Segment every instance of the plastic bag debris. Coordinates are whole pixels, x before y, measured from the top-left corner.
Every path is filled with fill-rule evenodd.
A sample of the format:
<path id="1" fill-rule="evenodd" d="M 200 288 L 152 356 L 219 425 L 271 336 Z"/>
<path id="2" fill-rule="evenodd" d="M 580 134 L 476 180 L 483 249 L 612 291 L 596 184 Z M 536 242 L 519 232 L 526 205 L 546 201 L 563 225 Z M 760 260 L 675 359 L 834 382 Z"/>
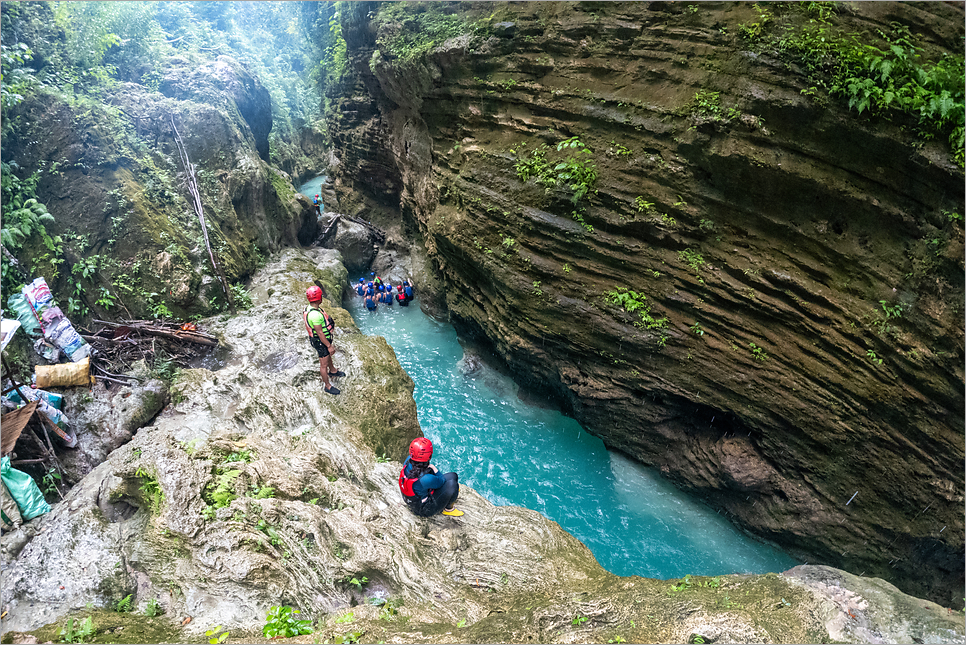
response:
<path id="1" fill-rule="evenodd" d="M 45 330 L 45 337 L 56 346 L 60 348 L 70 359 L 73 362 L 77 362 L 89 356 L 91 347 L 81 338 L 67 318 L 61 316 L 53 325 Z"/>
<path id="2" fill-rule="evenodd" d="M 45 401 L 58 410 L 62 410 L 63 395 L 39 389 L 35 389 L 29 386 L 22 386 L 20 389 L 29 401 L 40 400 Z M 10 391 L 7 396 L 16 404 L 25 403 L 18 394 L 17 389 Z M 4 389 L 13 385 L 8 382 Z"/>
<path id="3" fill-rule="evenodd" d="M 34 349 L 39 356 L 50 362 L 54 363 L 59 362 L 61 355 L 61 351 L 43 338 L 39 338 L 34 344 Z"/>
<path id="4" fill-rule="evenodd" d="M 65 386 L 87 386 L 93 383 L 93 379 L 90 375 L 90 360 L 88 356 L 79 362 L 45 366 L 35 365 L 35 382 L 38 388 Z"/>
<path id="5" fill-rule="evenodd" d="M 79 335 L 54 301 L 52 294 L 44 278 L 40 277 L 24 287 L 22 293 L 39 324 L 45 338 L 62 351 L 73 362 L 77 362 L 89 356 L 91 348 Z M 18 320 L 20 315 L 18 310 Z"/>
<path id="6" fill-rule="evenodd" d="M 36 316 L 34 315 L 32 307 L 22 293 L 18 293 L 10 296 L 7 301 L 8 306 L 17 316 L 18 320 L 29 337 L 36 338 L 42 335 L 42 329 Z"/>
<path id="7" fill-rule="evenodd" d="M 18 506 L 1 480 L 0 481 L 0 525 L 5 530 L 13 530 L 20 526 L 23 522 Z"/>
<path id="8" fill-rule="evenodd" d="M 0 459 L 0 478 L 14 500 L 17 504 L 22 518 L 26 521 L 50 511 L 51 507 L 45 500 L 39 488 L 32 478 L 26 474 L 11 467 L 9 457 L 5 456 Z"/>
<path id="9" fill-rule="evenodd" d="M 18 320 L 3 318 L 0 322 L 0 347 L 5 350 L 8 344 L 16 332 L 22 325 Z"/>

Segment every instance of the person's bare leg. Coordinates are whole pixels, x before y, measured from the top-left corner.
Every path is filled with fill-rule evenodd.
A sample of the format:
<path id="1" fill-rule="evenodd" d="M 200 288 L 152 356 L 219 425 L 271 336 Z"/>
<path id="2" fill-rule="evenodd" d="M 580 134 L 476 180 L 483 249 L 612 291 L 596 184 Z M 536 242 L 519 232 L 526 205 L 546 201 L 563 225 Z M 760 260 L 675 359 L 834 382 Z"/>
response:
<path id="1" fill-rule="evenodd" d="M 329 389 L 331 385 L 329 378 L 329 370 L 330 356 L 320 357 L 320 367 L 321 377 L 323 381 L 325 389 Z"/>

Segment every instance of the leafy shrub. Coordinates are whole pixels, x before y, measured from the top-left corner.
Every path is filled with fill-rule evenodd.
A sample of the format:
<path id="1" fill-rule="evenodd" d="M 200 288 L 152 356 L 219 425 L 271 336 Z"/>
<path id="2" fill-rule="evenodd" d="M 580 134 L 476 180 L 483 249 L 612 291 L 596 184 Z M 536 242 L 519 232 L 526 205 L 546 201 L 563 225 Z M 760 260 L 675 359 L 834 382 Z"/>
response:
<path id="1" fill-rule="evenodd" d="M 75 628 L 75 619 L 71 618 L 61 630 L 59 634 L 61 643 L 84 643 L 95 634 L 95 630 L 92 618 L 89 616 L 82 621 L 78 620 Z"/>
<path id="2" fill-rule="evenodd" d="M 298 609 L 294 609 L 289 606 L 274 606 L 269 609 L 266 624 L 263 628 L 263 635 L 268 638 L 284 638 L 312 633 L 311 620 L 300 620 L 294 617 L 294 614 L 300 613 Z"/>
<path id="3" fill-rule="evenodd" d="M 636 327 L 647 329 L 665 329 L 669 325 L 666 318 L 655 319 L 651 314 L 650 305 L 646 303 L 647 296 L 622 287 L 615 287 L 615 291 L 609 291 L 605 295 L 607 301 L 620 306 L 629 313 L 638 313 L 641 322 L 634 322 Z"/>

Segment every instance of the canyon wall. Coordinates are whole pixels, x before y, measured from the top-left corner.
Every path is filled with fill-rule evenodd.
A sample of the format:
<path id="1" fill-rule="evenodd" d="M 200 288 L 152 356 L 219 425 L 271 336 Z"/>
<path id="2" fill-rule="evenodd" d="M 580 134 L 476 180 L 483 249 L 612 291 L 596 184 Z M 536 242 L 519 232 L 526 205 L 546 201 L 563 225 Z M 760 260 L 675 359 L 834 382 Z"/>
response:
<path id="1" fill-rule="evenodd" d="M 964 581 L 963 174 L 942 137 L 918 138 L 914 119 L 863 116 L 813 82 L 816 76 L 776 50 L 781 34 L 807 33 L 816 24 L 847 33 L 887 32 L 896 20 L 916 34 L 924 56 L 961 55 L 962 3 L 857 3 L 820 16 L 801 4 L 561 3 L 410 4 L 407 10 L 357 2 L 342 18 L 351 71 L 330 93 L 334 108 L 328 127 L 337 161 L 332 175 L 344 210 L 391 207 L 424 246 L 441 280 L 449 317 L 464 334 L 486 339 L 524 386 L 551 390 L 567 411 L 613 448 L 660 469 L 670 480 L 727 513 L 738 525 L 808 560 L 887 579 L 908 592 L 952 606 L 961 602 Z"/>

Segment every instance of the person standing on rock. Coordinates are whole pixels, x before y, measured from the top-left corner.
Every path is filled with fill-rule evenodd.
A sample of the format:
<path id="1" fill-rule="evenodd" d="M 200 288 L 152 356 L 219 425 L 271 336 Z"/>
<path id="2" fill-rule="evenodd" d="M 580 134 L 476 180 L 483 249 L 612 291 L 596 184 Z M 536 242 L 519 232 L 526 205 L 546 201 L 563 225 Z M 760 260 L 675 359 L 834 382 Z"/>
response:
<path id="1" fill-rule="evenodd" d="M 334 321 L 320 306 L 323 296 L 322 289 L 317 286 L 311 286 L 306 291 L 306 296 L 309 302 L 303 313 L 303 321 L 311 343 L 318 353 L 320 364 L 320 370 L 325 392 L 334 395 L 340 394 L 340 390 L 330 383 L 330 377 L 335 378 L 345 376 L 342 371 L 330 371 L 335 369 L 332 355 L 334 351 L 333 333 L 335 328 Z"/>
<path id="2" fill-rule="evenodd" d="M 318 194 L 313 198 L 313 203 L 317 216 L 321 216 L 322 203 Z"/>
<path id="3" fill-rule="evenodd" d="M 462 516 L 463 512 L 454 507 L 459 491 L 458 475 L 454 472 L 440 474 L 437 468 L 429 463 L 433 453 L 433 444 L 428 438 L 420 437 L 412 441 L 409 450 L 409 455 L 405 461 L 398 480 L 400 490 L 409 509 L 418 516 L 427 517 L 440 513 L 455 517 Z"/>

